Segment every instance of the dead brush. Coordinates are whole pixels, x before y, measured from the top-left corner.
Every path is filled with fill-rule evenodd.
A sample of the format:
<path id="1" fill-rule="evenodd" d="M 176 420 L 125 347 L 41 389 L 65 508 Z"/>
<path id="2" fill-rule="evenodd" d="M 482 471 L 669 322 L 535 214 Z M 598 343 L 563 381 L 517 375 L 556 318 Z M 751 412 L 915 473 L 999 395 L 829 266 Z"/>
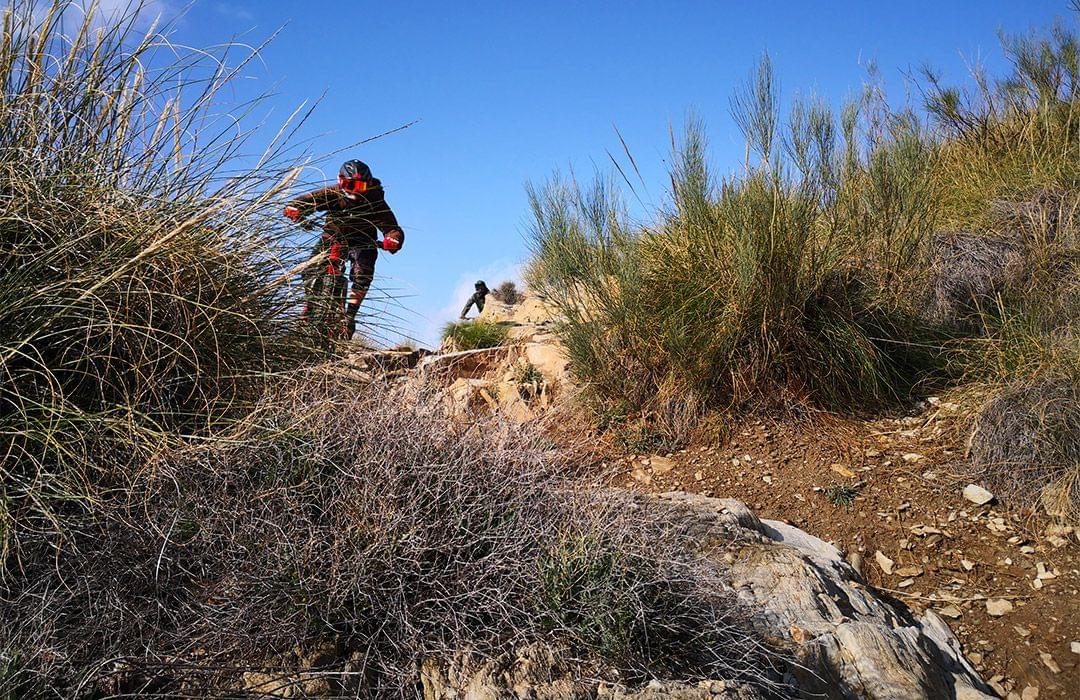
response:
<path id="1" fill-rule="evenodd" d="M 934 320 L 977 332 L 981 330 L 981 313 L 994 307 L 999 296 L 1009 288 L 1021 284 L 1029 271 L 1025 258 L 1026 246 L 1019 234 L 1014 231 L 1002 234 L 962 232 L 942 232 L 934 235 L 931 247 L 929 277 L 927 284 L 929 295 L 928 313 Z"/>
<path id="2" fill-rule="evenodd" d="M 1080 385 L 1073 379 L 1061 377 L 1017 383 L 992 396 L 978 412 L 970 439 L 969 453 L 977 476 L 995 492 L 1014 502 L 1028 507 L 1045 506 L 1047 511 L 1080 523 Z"/>
<path id="3" fill-rule="evenodd" d="M 519 644 L 547 640 L 573 645 L 588 669 L 598 664 L 618 669 L 624 679 L 720 677 L 768 686 L 774 657 L 748 633 L 737 603 L 721 583 L 718 565 L 699 557 L 693 529 L 673 511 L 604 490 L 581 487 L 573 466 L 540 436 L 488 417 L 464 432 L 446 415 L 439 395 L 403 388 L 357 386 L 326 371 L 311 371 L 283 385 L 227 439 L 163 454 L 131 484 L 127 506 L 113 510 L 95 526 L 71 533 L 58 555 L 46 537 L 23 542 L 24 570 L 8 579 L 1 605 L 0 649 L 19 650 L 20 667 L 9 681 L 66 695 L 74 688 L 106 690 L 124 698 L 150 693 L 210 696 L 236 688 L 248 669 L 294 679 L 311 671 L 299 658 L 329 648 L 329 659 L 316 669 L 333 697 L 412 697 L 421 660 L 448 660 L 464 648 L 485 657 L 511 651 Z"/>
<path id="4" fill-rule="evenodd" d="M 518 288 L 515 282 L 511 280 L 506 280 L 498 285 L 491 292 L 492 296 L 498 301 L 511 306 L 520 302 L 525 297 Z"/>

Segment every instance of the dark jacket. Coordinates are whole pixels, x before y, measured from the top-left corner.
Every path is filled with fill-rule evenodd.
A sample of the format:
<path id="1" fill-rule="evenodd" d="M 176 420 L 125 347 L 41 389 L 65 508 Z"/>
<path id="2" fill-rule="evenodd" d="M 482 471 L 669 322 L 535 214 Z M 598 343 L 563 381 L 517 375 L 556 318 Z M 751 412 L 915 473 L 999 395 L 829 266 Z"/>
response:
<path id="1" fill-rule="evenodd" d="M 479 312 L 482 312 L 485 306 L 486 297 L 489 291 L 485 286 L 483 289 L 478 290 L 471 295 L 467 301 L 460 315 L 460 319 L 464 319 L 471 308 L 475 305 Z"/>
<path id="2" fill-rule="evenodd" d="M 326 187 L 298 196 L 287 204 L 298 209 L 301 219 L 316 212 L 323 211 L 327 212 L 324 228 L 325 232 L 353 247 L 376 240 L 378 230 L 382 231 L 384 235 L 393 231 L 400 231 L 402 243 L 405 237 L 392 210 L 386 202 L 384 190 L 379 180 L 375 179 L 366 192 L 356 194 L 355 199 L 351 199 L 337 186 Z"/>

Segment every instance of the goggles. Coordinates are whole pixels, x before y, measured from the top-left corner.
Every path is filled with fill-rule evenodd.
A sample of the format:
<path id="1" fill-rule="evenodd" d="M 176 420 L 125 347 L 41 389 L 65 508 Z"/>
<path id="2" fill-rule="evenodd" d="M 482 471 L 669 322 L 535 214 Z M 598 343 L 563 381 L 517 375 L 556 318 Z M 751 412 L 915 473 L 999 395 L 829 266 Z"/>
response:
<path id="1" fill-rule="evenodd" d="M 351 193 L 363 193 L 369 188 L 369 181 L 358 178 L 348 178 L 339 175 L 338 181 L 340 188 Z"/>

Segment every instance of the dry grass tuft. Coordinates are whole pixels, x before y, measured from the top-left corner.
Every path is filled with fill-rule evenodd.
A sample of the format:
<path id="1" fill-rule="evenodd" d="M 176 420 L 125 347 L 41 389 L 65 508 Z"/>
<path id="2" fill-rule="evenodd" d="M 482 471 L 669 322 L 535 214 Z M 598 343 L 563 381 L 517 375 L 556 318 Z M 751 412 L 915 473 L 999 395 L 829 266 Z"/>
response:
<path id="1" fill-rule="evenodd" d="M 1024 243 L 1018 235 L 963 232 L 943 232 L 935 235 L 931 245 L 931 260 L 927 286 L 929 293 L 928 313 L 935 320 L 969 330 L 980 331 L 982 315 L 995 307 L 1001 294 L 1022 281 L 1027 273 Z"/>
<path id="2" fill-rule="evenodd" d="M 996 493 L 1018 504 L 1029 506 L 1045 505 L 1053 513 L 1065 516 L 1075 522 L 1080 520 L 1080 384 L 1065 377 L 1017 385 L 1004 389 L 989 400 L 978 413 L 970 444 L 970 454 L 978 476 Z"/>

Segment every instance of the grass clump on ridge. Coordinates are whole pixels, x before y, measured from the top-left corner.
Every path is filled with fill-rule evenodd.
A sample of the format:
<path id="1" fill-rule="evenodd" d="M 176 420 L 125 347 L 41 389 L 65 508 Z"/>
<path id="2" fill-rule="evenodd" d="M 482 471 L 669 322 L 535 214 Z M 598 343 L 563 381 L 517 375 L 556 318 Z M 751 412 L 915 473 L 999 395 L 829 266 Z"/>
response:
<path id="1" fill-rule="evenodd" d="M 717 180 L 706 162 L 704 127 L 691 119 L 673 159 L 671 208 L 645 227 L 631 224 L 617 190 L 603 178 L 588 187 L 557 179 L 532 190 L 534 258 L 529 285 L 557 306 L 565 319 L 561 332 L 579 376 L 603 397 L 630 405 L 670 426 L 707 409 L 795 399 L 832 407 L 881 403 L 901 393 L 936 361 L 924 344 L 934 329 L 920 319 L 910 294 L 930 237 L 935 201 L 929 170 L 931 152 L 925 134 L 907 114 L 877 124 L 859 117 L 874 105 L 849 105 L 839 119 L 816 101 L 797 102 L 785 132 L 781 132 L 773 73 L 767 59 L 734 103 L 737 118 L 760 160 L 743 175 Z"/>
<path id="2" fill-rule="evenodd" d="M 443 328 L 442 341 L 451 343 L 454 349 L 462 351 L 498 347 L 506 343 L 508 336 L 508 330 L 505 325 L 494 322 L 475 320 L 449 323 Z"/>

